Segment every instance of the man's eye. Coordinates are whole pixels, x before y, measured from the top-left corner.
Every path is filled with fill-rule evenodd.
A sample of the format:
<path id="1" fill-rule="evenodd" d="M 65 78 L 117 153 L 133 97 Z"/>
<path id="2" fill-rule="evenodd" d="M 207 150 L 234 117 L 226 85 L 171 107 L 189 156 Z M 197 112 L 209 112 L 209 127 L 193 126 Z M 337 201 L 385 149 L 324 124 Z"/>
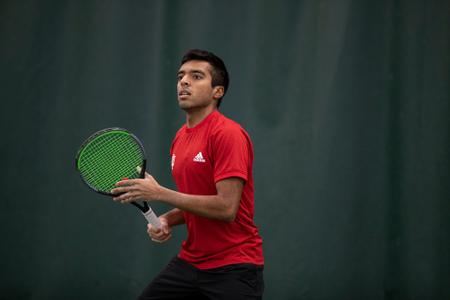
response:
<path id="1" fill-rule="evenodd" d="M 193 77 L 194 79 L 198 80 L 202 78 L 201 75 L 198 75 L 194 74 Z"/>

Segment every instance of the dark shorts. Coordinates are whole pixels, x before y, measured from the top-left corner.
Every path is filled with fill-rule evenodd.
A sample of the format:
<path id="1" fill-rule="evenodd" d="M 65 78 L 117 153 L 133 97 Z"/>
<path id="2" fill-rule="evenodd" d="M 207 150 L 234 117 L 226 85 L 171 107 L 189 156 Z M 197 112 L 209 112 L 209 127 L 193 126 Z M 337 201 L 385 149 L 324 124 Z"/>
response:
<path id="1" fill-rule="evenodd" d="M 263 266 L 259 266 L 251 264 L 235 264 L 213 269 L 203 270 L 198 269 L 175 256 L 167 266 L 145 289 L 138 300 L 163 299 L 230 299 L 234 300 L 247 299 L 262 299 L 264 287 L 263 274 Z"/>

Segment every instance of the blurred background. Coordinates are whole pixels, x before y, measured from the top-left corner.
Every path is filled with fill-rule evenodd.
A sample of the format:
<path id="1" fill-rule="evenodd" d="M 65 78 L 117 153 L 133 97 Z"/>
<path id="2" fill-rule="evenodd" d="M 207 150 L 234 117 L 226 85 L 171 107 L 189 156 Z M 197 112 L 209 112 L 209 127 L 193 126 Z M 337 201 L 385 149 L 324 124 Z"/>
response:
<path id="1" fill-rule="evenodd" d="M 173 239 L 163 246 L 152 243 L 146 234 L 146 221 L 133 206 L 118 204 L 85 188 L 74 168 L 74 157 L 82 141 L 93 132 L 106 127 L 119 126 L 131 130 L 143 141 L 149 157 L 149 170 L 163 186 L 174 188 L 170 172 L 169 148 L 173 136 L 185 120 L 176 102 L 176 75 L 181 57 L 190 48 L 210 50 L 225 60 L 231 76 L 231 87 L 221 106 L 222 113 L 242 124 L 252 136 L 255 149 L 256 222 L 264 239 L 266 299 L 450 299 L 450 1 L 329 1 L 210 1 L 202 0 L 94 1 L 56 0 L 52 1 L 2 0 L 0 4 L 0 51 L 1 143 L 0 240 L 0 299 L 135 299 L 149 282 L 177 252 L 187 233 L 183 227 L 176 228 Z M 161 204 L 153 204 L 158 215 L 171 208 Z"/>

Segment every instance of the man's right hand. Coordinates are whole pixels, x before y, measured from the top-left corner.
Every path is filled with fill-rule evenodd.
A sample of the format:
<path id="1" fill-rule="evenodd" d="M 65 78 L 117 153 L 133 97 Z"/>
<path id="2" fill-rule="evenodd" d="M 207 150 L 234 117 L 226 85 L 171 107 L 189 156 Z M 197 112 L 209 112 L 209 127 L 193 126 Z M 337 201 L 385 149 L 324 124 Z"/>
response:
<path id="1" fill-rule="evenodd" d="M 162 217 L 159 218 L 159 219 L 161 223 L 161 228 L 158 229 L 150 224 L 147 225 L 147 232 L 152 240 L 153 241 L 159 243 L 163 243 L 170 239 L 172 236 L 171 231 L 172 231 L 171 227 L 168 226 L 168 222 L 166 218 Z"/>

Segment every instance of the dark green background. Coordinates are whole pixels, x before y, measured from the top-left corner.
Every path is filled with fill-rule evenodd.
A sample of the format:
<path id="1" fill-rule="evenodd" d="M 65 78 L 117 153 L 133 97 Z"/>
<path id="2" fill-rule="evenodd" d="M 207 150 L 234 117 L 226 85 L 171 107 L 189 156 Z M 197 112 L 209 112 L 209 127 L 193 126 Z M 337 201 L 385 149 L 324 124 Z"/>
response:
<path id="1" fill-rule="evenodd" d="M 146 235 L 144 218 L 132 206 L 123 206 L 86 189 L 75 172 L 73 159 L 81 142 L 91 133 L 104 127 L 121 126 L 135 132 L 143 141 L 150 158 L 150 171 L 162 185 L 171 187 L 169 147 L 172 138 L 185 119 L 176 102 L 176 74 L 182 54 L 190 48 L 207 48 L 225 59 L 231 74 L 231 86 L 220 111 L 241 123 L 252 136 L 255 148 L 256 220 L 264 239 L 266 299 L 450 299 L 450 6 L 449 1 L 91 1 L 4 1 L 0 2 L 1 165 L 0 226 L 0 299 L 134 299 L 153 276 L 176 254 L 186 233 L 184 228 L 176 229 L 174 239 L 164 245 L 154 245 Z M 158 214 L 169 208 L 155 203 Z"/>

